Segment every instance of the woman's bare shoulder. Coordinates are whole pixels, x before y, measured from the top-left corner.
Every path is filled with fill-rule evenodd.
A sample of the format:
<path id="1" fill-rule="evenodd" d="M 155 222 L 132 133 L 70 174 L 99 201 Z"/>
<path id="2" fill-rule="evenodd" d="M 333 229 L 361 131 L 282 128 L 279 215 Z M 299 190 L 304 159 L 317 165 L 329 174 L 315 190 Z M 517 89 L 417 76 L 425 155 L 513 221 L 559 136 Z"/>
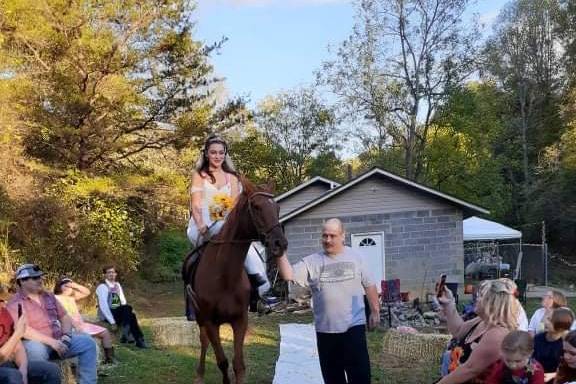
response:
<path id="1" fill-rule="evenodd" d="M 192 179 L 193 181 L 198 180 L 203 180 L 208 176 L 202 171 L 194 170 L 192 175 Z"/>

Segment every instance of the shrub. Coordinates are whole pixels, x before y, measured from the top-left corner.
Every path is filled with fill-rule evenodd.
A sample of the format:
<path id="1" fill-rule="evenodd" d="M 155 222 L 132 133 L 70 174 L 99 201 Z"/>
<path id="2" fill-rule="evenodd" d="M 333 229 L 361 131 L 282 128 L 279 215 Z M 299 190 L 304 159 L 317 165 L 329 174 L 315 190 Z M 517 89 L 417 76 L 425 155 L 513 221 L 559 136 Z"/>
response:
<path id="1" fill-rule="evenodd" d="M 187 252 L 190 248 L 190 244 L 183 230 L 172 228 L 163 230 L 156 234 L 150 243 L 142 268 L 143 277 L 152 282 L 159 282 L 174 281 L 180 279 L 180 271 L 183 260 Z"/>
<path id="2" fill-rule="evenodd" d="M 121 270 L 126 271 L 136 270 L 139 260 L 139 252 L 142 242 L 143 223 L 141 218 L 131 207 L 127 198 L 97 193 L 79 193 L 69 181 L 65 183 L 53 183 L 46 193 L 32 200 L 23 202 L 19 208 L 14 239 L 15 246 L 20 249 L 22 262 L 33 262 L 38 264 L 53 277 L 62 274 L 68 274 L 81 281 L 92 282 L 99 278 L 101 265 L 114 264 Z"/>

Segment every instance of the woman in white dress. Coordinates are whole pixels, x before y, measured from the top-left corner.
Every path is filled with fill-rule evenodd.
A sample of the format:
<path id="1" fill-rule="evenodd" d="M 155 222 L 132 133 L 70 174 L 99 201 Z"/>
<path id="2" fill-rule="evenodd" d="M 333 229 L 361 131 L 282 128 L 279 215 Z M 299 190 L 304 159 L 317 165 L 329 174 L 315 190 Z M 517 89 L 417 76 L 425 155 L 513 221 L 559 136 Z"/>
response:
<path id="1" fill-rule="evenodd" d="M 219 232 L 242 189 L 238 176 L 228 152 L 228 145 L 222 138 L 216 135 L 212 135 L 205 141 L 200 158 L 197 162 L 192 179 L 192 185 L 190 191 L 190 217 L 187 230 L 187 235 L 194 248 L 200 245 L 205 241 Z M 251 283 L 256 291 L 262 292 L 270 287 L 262 261 L 253 244 L 249 250 L 245 264 Z M 250 308 L 254 309 L 252 303 Z"/>
<path id="2" fill-rule="evenodd" d="M 232 207 L 228 205 L 228 211 L 214 200 L 223 197 L 229 198 L 228 202 L 234 202 L 240 191 L 240 185 L 237 174 L 228 153 L 228 146 L 223 139 L 212 134 L 205 142 L 192 179 L 192 184 L 190 192 L 190 218 L 188 226 L 187 235 L 193 246 L 198 246 L 206 239 L 218 233 L 222 227 L 227 214 Z"/>

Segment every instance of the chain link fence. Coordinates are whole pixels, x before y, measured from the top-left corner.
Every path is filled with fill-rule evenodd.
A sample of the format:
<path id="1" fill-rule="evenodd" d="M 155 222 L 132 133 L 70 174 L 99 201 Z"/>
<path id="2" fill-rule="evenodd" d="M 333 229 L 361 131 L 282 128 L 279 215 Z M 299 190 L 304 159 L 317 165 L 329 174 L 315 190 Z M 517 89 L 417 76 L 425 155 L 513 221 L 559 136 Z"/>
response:
<path id="1" fill-rule="evenodd" d="M 510 243 L 469 241 L 464 243 L 464 254 L 465 276 L 466 280 L 473 281 L 503 277 L 507 277 L 525 280 L 528 284 L 541 285 L 547 285 L 548 279 L 548 261 L 547 248 L 545 244 L 522 244 L 518 242 Z"/>

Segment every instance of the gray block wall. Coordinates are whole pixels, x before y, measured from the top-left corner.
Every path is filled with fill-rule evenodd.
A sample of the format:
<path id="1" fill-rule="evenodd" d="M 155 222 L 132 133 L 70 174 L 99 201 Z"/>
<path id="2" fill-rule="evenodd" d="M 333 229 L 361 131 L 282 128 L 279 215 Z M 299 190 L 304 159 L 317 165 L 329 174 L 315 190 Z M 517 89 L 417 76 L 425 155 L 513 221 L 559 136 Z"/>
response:
<path id="1" fill-rule="evenodd" d="M 386 279 L 400 278 L 402 291 L 410 291 L 412 298 L 418 297 L 425 298 L 426 292 L 433 292 L 434 283 L 441 273 L 447 273 L 447 282 L 458 282 L 461 289 L 463 284 L 464 267 L 463 252 L 462 212 L 454 208 L 445 208 L 391 213 L 338 217 L 343 221 L 346 231 L 346 243 L 350 245 L 350 235 L 355 233 L 376 232 L 384 232 L 385 261 Z M 284 229 L 289 242 L 288 253 L 289 260 L 293 263 L 310 254 L 321 250 L 321 230 L 324 219 L 298 218 L 285 223 Z"/>

